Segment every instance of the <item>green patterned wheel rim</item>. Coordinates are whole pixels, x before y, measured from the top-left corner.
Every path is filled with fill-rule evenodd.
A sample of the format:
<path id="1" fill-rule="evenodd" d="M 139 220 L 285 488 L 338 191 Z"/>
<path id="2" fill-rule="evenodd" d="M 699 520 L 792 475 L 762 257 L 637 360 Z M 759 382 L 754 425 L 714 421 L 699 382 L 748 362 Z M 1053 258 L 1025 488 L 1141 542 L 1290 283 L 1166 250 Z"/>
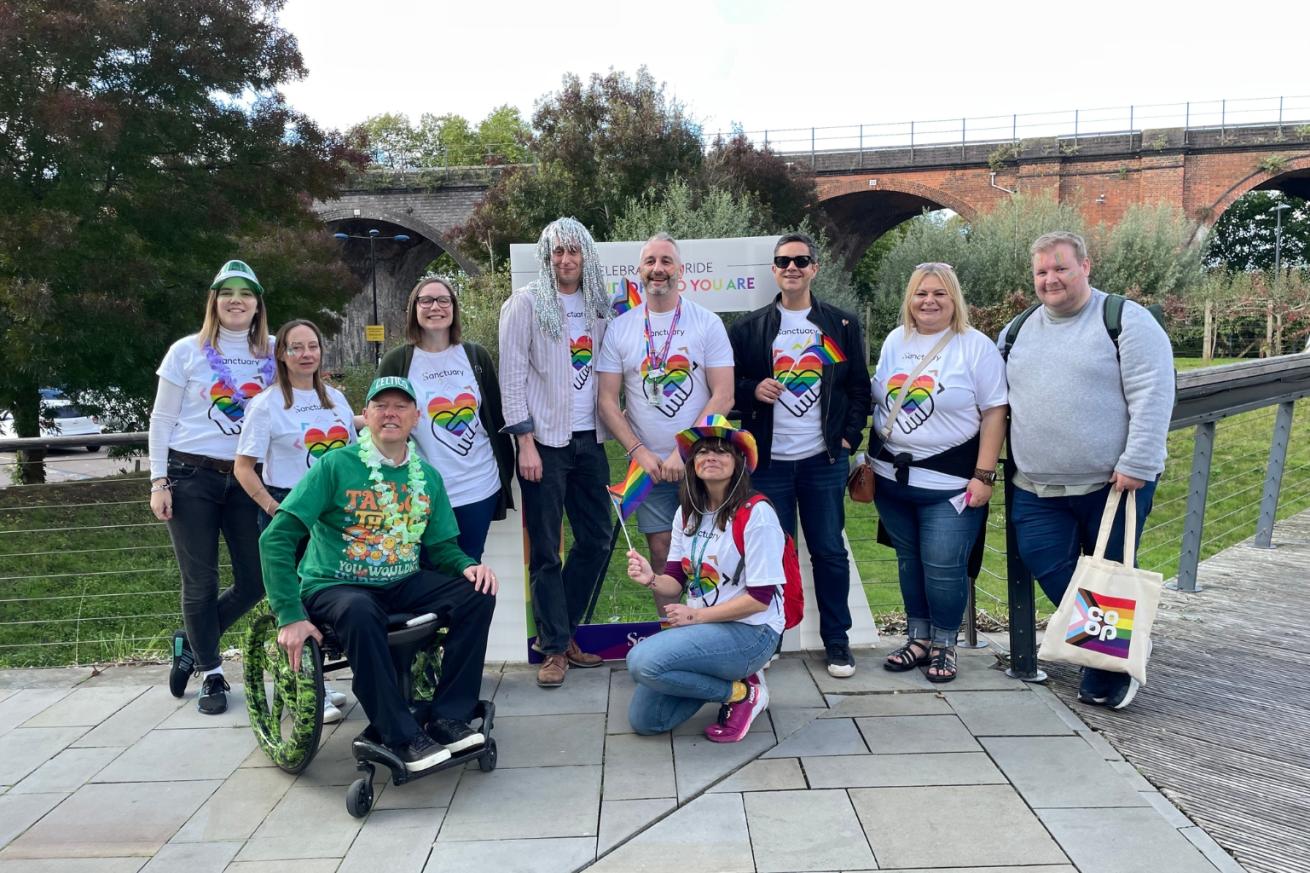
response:
<path id="1" fill-rule="evenodd" d="M 316 641 L 310 638 L 302 651 L 301 671 L 292 671 L 289 659 L 277 644 L 278 629 L 275 617 L 265 607 L 253 616 L 248 634 L 244 663 L 245 688 L 250 722 L 258 743 L 274 764 L 288 773 L 299 773 L 309 764 L 317 750 L 321 734 L 324 693 L 321 651 Z"/>
<path id="2" fill-rule="evenodd" d="M 430 703 L 434 698 L 441 671 L 441 648 L 444 641 L 445 633 L 441 631 L 430 646 L 417 654 L 411 666 L 412 692 L 412 702 L 417 703 Z"/>

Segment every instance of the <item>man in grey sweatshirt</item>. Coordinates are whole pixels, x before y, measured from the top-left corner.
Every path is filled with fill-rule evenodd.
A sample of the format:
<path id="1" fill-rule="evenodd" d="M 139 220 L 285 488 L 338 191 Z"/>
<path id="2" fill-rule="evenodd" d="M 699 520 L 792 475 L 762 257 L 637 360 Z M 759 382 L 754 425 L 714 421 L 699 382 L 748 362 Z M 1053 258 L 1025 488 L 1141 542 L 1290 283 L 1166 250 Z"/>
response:
<path id="1" fill-rule="evenodd" d="M 1088 284 L 1091 265 L 1083 239 L 1074 233 L 1054 232 L 1039 237 L 1031 247 L 1035 292 L 1041 304 L 1023 323 L 1006 354 L 1011 416 L 1010 451 L 1017 467 L 1012 513 L 1020 555 L 1053 603 L 1060 603 L 1081 553 L 1091 554 L 1110 489 L 1130 492 L 1136 498 L 1138 539 L 1150 510 L 1157 481 L 1164 468 L 1167 435 L 1174 401 L 1174 374 L 1170 339 L 1146 308 L 1127 300 L 1117 345 L 1105 325 L 1106 294 Z M 1133 700 L 1138 683 L 1126 674 L 1086 668 L 1082 676 L 1080 700 L 1121 709 Z M 1113 560 L 1123 560 L 1124 507 L 1120 509 L 1105 556 Z"/>

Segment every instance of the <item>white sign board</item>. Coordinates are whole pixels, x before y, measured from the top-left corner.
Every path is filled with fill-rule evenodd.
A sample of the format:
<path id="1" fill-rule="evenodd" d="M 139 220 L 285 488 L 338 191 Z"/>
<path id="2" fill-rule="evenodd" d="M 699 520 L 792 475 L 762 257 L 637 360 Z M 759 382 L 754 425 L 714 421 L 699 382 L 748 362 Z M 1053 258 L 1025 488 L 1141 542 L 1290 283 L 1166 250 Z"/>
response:
<path id="1" fill-rule="evenodd" d="M 777 236 L 758 237 L 677 241 L 684 263 L 681 294 L 712 311 L 749 311 L 765 305 L 779 292 L 770 268 Z M 596 243 L 611 302 L 627 300 L 634 291 L 640 291 L 637 263 L 644 241 Z M 539 277 L 535 244 L 515 244 L 510 246 L 512 285 L 516 290 Z"/>

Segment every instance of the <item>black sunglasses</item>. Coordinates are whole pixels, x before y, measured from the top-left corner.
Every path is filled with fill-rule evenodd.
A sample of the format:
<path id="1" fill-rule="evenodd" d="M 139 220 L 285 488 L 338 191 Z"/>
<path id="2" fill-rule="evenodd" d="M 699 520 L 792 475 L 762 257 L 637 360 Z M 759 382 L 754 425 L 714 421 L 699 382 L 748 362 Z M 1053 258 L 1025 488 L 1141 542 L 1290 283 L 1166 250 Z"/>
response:
<path id="1" fill-rule="evenodd" d="M 805 269 L 817 261 L 815 257 L 807 255 L 793 256 L 795 257 L 783 256 L 774 256 L 773 263 L 777 269 L 784 270 L 788 268 L 790 264 L 794 262 L 798 269 Z"/>

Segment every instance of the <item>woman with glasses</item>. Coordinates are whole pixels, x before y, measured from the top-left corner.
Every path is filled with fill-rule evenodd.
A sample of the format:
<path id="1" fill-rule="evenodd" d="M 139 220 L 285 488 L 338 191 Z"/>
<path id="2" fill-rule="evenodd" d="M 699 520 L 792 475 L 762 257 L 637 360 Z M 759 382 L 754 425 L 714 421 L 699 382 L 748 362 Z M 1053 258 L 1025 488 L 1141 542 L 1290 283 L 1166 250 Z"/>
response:
<path id="1" fill-rule="evenodd" d="M 407 377 L 417 391 L 421 419 L 412 434 L 422 457 L 440 472 L 460 530 L 458 544 L 463 552 L 480 563 L 491 521 L 505 518 L 511 503 L 510 479 L 514 462 L 510 437 L 500 431 L 504 426 L 497 373 L 486 349 L 474 342 L 462 342 L 458 300 L 452 282 L 437 275 L 422 276 L 407 301 L 406 343 L 383 356 L 376 375 Z"/>
<path id="2" fill-rule="evenodd" d="M 647 735 L 669 731 L 693 716 L 707 701 L 721 704 L 718 719 L 705 728 L 705 737 L 714 742 L 739 742 L 768 703 L 768 692 L 761 671 L 776 649 L 783 630 L 782 589 L 785 579 L 783 561 L 786 538 L 772 505 L 766 500 L 746 504 L 756 493 L 749 478 L 757 459 L 756 439 L 747 431 L 734 428 L 723 415 L 711 415 L 676 436 L 679 453 L 687 468 L 680 490 L 680 507 L 675 512 L 668 562 L 660 573 L 636 550 L 628 551 L 628 576 L 660 596 L 675 600 L 686 593 L 686 602 L 665 606 L 665 629 L 640 641 L 629 653 L 626 664 L 637 687 L 629 707 L 629 720 L 636 733 Z M 745 514 L 741 548 L 737 543 L 733 526 L 739 512 Z"/>
<path id="3" fill-rule="evenodd" d="M 262 393 L 248 405 L 235 459 L 235 475 L 245 491 L 261 509 L 257 525 L 262 532 L 285 497 L 326 452 L 356 442 L 352 411 L 344 394 L 324 382 L 320 368 L 322 357 L 322 334 L 314 323 L 307 320 L 294 320 L 280 327 L 273 346 L 277 372 L 271 389 Z M 340 721 L 346 695 L 328 688 L 324 700 L 324 723 Z M 303 556 L 303 542 L 297 557 Z M 262 473 L 256 463 L 263 461 Z"/>
<path id="4" fill-rule="evenodd" d="M 272 381 L 275 370 L 262 287 L 251 268 L 240 260 L 227 261 L 210 284 L 201 331 L 174 342 L 157 371 L 159 382 L 149 424 L 150 504 L 154 516 L 167 524 L 180 571 L 182 612 L 185 629 L 173 633 L 169 685 L 172 695 L 181 698 L 192 673 L 203 676 L 197 703 L 200 713 L 215 715 L 226 711 L 228 684 L 224 678 L 219 647 L 221 635 L 265 595 L 259 559 L 255 505 L 233 476 L 234 460 L 248 405 Z M 228 546 L 233 584 L 220 594 L 218 542 L 220 534 Z"/>
<path id="5" fill-rule="evenodd" d="M 950 682 L 957 674 L 955 643 L 968 595 L 970 559 L 980 542 L 1005 426 L 1007 394 L 1004 365 L 995 343 L 969 325 L 967 308 L 954 268 L 944 263 L 918 264 L 908 283 L 901 311 L 901 324 L 885 337 L 873 382 L 874 428 L 883 444 L 873 463 L 881 536 L 885 532 L 897 553 L 900 585 L 907 614 L 907 642 L 884 660 L 885 669 L 900 672 L 927 665 L 926 678 L 935 683 Z"/>

